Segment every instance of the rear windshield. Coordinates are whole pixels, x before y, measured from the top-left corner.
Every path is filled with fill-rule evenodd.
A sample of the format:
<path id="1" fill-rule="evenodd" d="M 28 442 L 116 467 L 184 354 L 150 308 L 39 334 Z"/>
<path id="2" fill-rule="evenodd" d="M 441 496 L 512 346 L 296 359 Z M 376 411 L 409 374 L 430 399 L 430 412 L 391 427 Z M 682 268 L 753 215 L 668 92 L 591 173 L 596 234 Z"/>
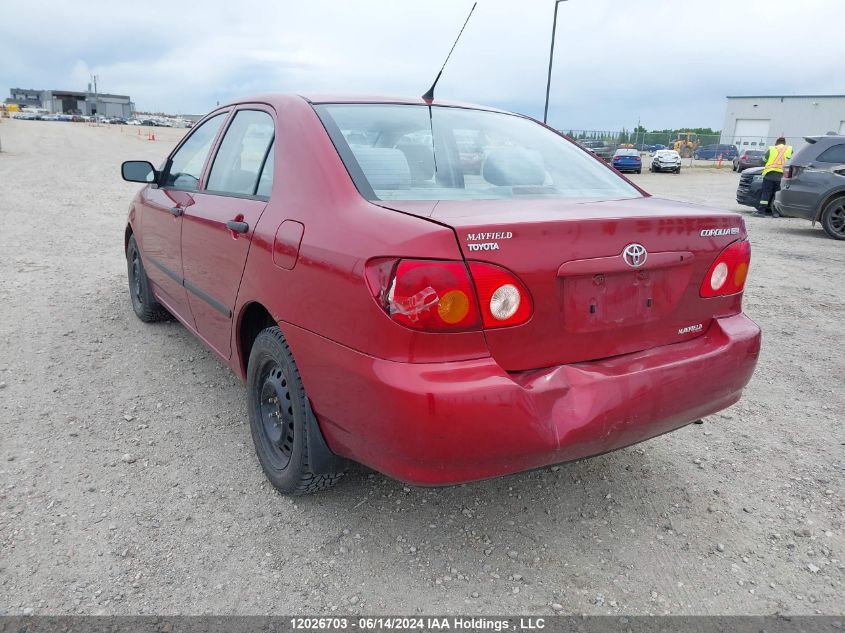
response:
<path id="1" fill-rule="evenodd" d="M 621 149 L 616 151 L 616 156 L 639 156 L 639 152 L 634 149 Z"/>
<path id="2" fill-rule="evenodd" d="M 454 107 L 387 104 L 323 104 L 315 107 L 359 191 L 368 199 L 389 200 L 472 200 L 514 198 L 634 198 L 642 196 L 634 187 L 576 145 L 533 121 L 520 116 Z"/>

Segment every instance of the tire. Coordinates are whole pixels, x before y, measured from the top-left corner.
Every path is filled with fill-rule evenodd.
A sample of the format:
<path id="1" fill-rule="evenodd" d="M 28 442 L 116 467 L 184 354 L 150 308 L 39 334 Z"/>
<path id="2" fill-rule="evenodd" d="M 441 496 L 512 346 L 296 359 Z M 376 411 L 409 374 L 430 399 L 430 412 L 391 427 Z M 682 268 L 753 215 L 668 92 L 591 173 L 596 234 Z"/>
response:
<path id="1" fill-rule="evenodd" d="M 134 312 L 141 321 L 149 323 L 167 320 L 172 318 L 169 312 L 157 302 L 151 291 L 134 234 L 129 239 L 126 252 L 130 298 Z"/>
<path id="2" fill-rule="evenodd" d="M 825 207 L 821 215 L 821 223 L 824 230 L 831 238 L 839 240 L 845 240 L 845 197 L 838 197 L 830 201 Z"/>
<path id="3" fill-rule="evenodd" d="M 247 397 L 251 432 L 257 456 L 267 478 L 280 493 L 295 496 L 313 493 L 331 488 L 340 478 L 343 473 L 317 474 L 310 468 L 307 427 L 309 423 L 308 406 L 305 391 L 290 349 L 279 327 L 273 326 L 261 331 L 252 346 L 247 369 Z"/>
<path id="4" fill-rule="evenodd" d="M 675 171 L 676 174 L 680 174 L 681 173 L 681 169 L 679 166 Z"/>
<path id="5" fill-rule="evenodd" d="M 641 168 L 636 171 L 637 174 L 642 174 L 642 168 Z"/>
<path id="6" fill-rule="evenodd" d="M 732 163 L 732 170 L 735 172 L 739 171 L 738 170 L 738 166 L 736 163 Z"/>

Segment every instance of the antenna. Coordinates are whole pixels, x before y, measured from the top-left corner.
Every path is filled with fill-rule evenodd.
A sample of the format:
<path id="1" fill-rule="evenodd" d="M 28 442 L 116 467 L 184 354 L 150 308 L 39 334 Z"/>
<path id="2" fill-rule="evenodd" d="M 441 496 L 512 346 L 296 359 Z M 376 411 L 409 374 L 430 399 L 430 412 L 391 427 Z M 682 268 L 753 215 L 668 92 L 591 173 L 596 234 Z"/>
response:
<path id="1" fill-rule="evenodd" d="M 434 90 L 450 57 L 456 46 L 469 20 L 477 5 L 477 2 L 474 3 L 466 19 L 466 20 L 457 37 L 433 83 L 427 92 L 421 97 L 425 100 L 429 102 L 433 101 L 434 97 Z"/>

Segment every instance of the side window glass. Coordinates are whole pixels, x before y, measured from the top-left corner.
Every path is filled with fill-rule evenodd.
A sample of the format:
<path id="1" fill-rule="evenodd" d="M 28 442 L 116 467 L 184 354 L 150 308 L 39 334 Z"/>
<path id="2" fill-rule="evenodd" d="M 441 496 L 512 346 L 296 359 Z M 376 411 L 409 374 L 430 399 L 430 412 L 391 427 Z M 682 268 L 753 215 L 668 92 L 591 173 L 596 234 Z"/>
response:
<path id="1" fill-rule="evenodd" d="M 824 151 L 817 159 L 820 162 L 841 164 L 845 162 L 845 144 L 839 144 L 831 147 Z"/>
<path id="2" fill-rule="evenodd" d="M 206 188 L 210 192 L 225 193 L 239 195 L 254 195 L 258 184 L 259 173 L 262 169 L 267 150 L 274 136 L 274 124 L 271 116 L 265 112 L 257 110 L 240 110 L 235 116 L 224 136 L 213 163 Z"/>
<path id="3" fill-rule="evenodd" d="M 203 167 L 213 142 L 219 129 L 226 117 L 226 113 L 222 113 L 213 117 L 194 130 L 189 137 L 172 157 L 170 167 L 161 185 L 191 191 L 197 190 Z"/>
<path id="4" fill-rule="evenodd" d="M 272 188 L 273 182 L 274 160 L 274 147 L 275 143 L 273 142 L 270 146 L 264 166 L 261 173 L 255 195 L 269 198 Z"/>

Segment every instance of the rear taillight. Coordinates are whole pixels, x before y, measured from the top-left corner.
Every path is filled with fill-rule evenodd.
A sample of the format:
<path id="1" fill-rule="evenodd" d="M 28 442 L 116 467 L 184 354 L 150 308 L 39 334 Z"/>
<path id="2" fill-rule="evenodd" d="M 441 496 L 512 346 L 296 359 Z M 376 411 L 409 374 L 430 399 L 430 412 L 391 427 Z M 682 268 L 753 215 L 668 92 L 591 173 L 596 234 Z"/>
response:
<path id="1" fill-rule="evenodd" d="M 639 156 L 635 156 L 634 159 L 636 161 L 641 161 L 641 157 Z"/>
<path id="2" fill-rule="evenodd" d="M 793 167 L 791 166 L 785 166 L 783 172 L 783 179 L 789 179 L 793 177 Z"/>
<path id="3" fill-rule="evenodd" d="M 531 298 L 525 286 L 511 273 L 500 267 L 477 262 L 469 262 L 470 269 L 478 295 L 484 327 L 488 329 L 512 326 L 522 324 L 530 319 L 533 309 Z"/>
<path id="4" fill-rule="evenodd" d="M 465 264 L 461 262 L 421 260 L 400 260 L 396 265 L 390 284 L 383 293 L 384 308 L 393 320 L 412 329 L 436 332 L 463 331 L 479 329 L 481 321 L 472 285 Z"/>
<path id="5" fill-rule="evenodd" d="M 497 266 L 476 262 L 469 262 L 469 272 L 464 262 L 433 260 L 399 260 L 393 264 L 392 271 L 387 277 L 386 260 L 374 260 L 368 267 L 367 278 L 375 296 L 392 320 L 409 328 L 431 332 L 457 332 L 504 327 L 518 325 L 527 321 L 531 316 L 533 308 L 531 298 L 525 286 L 511 273 Z"/>
<path id="6" fill-rule="evenodd" d="M 700 297 L 710 297 L 730 295 L 742 292 L 746 281 L 750 262 L 750 242 L 743 240 L 733 243 L 724 249 L 712 264 L 703 281 L 700 290 Z"/>

